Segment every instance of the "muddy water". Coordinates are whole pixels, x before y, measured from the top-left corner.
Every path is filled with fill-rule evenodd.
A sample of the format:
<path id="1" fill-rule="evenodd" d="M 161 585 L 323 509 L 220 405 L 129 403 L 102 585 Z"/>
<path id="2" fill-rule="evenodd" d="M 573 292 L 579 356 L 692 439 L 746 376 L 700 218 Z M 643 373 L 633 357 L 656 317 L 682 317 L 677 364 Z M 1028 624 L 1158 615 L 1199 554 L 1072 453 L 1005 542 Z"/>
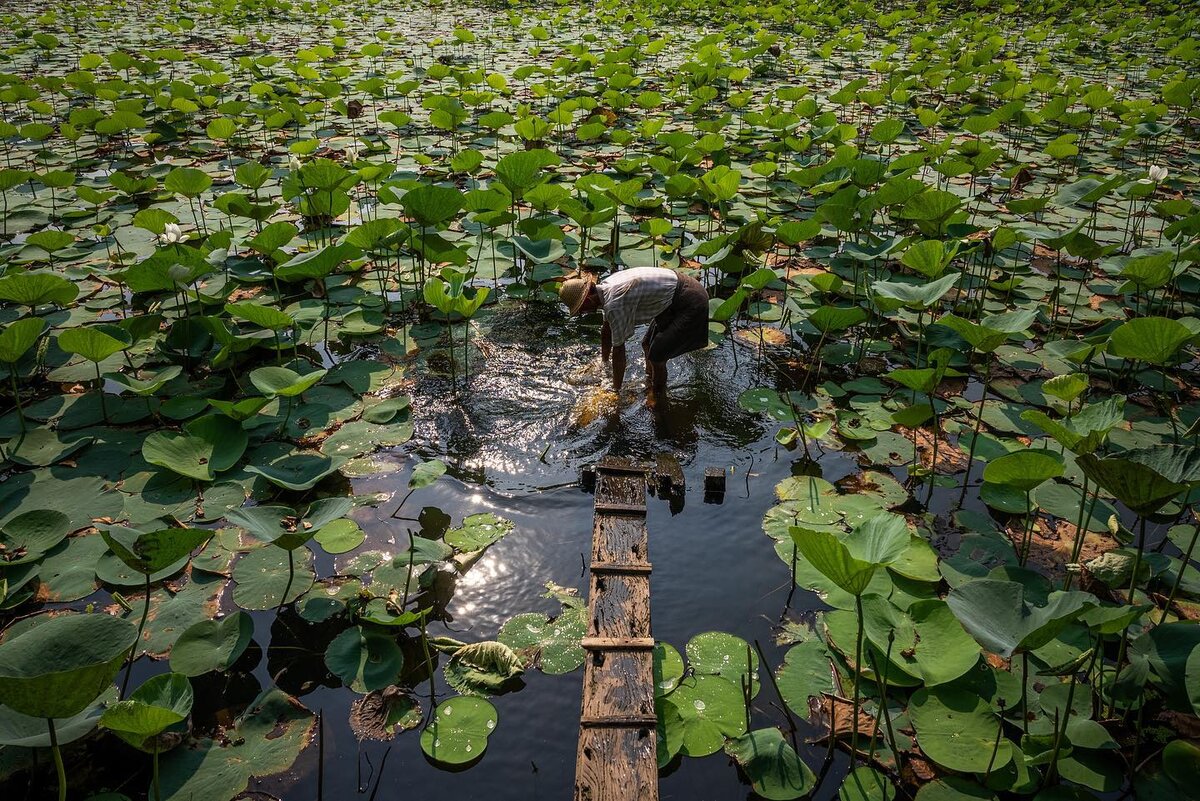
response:
<path id="1" fill-rule="evenodd" d="M 705 630 L 723 630 L 760 642 L 774 665 L 783 653 L 773 645 L 773 631 L 788 599 L 789 576 L 759 524 L 773 502 L 772 487 L 791 472 L 794 455 L 774 444 L 775 424 L 740 409 L 736 399 L 745 388 L 773 385 L 752 347 L 730 343 L 671 362 L 668 402 L 647 406 L 640 350 L 631 342 L 628 384 L 618 407 L 593 416 L 587 400 L 597 391 L 587 376 L 599 351 L 596 320 L 575 321 L 537 303 L 496 311 L 478 324 L 482 352 L 473 359 L 471 388 L 454 399 L 448 378 L 424 377 L 412 392 L 417 434 L 404 451 L 381 458 L 399 469 L 354 482 L 357 493 L 387 492 L 402 498 L 412 462 L 438 457 L 451 466 L 450 474 L 408 499 L 400 516 L 419 520 L 389 520 L 395 501 L 376 509 L 376 519 L 362 521 L 369 538 L 361 549 L 397 550 L 407 542 L 407 530 L 436 524 L 435 506 L 456 523 L 469 513 L 492 512 L 515 521 L 516 528 L 460 580 L 446 608 L 448 623 L 430 630 L 468 641 L 493 639 L 504 620 L 523 611 L 556 612 L 558 603 L 542 597 L 548 580 L 587 593 L 584 568 L 590 544 L 592 498 L 576 483 L 580 467 L 608 454 L 651 460 L 665 452 L 680 461 L 688 486 L 681 503 L 649 498 L 653 634 L 681 649 L 690 637 Z M 523 690 L 494 699 L 501 721 L 482 761 L 465 771 L 452 774 L 428 764 L 410 731 L 391 743 L 357 743 L 345 723 L 353 693 L 322 688 L 305 695 L 304 704 L 325 714 L 324 798 L 367 797 L 383 766 L 376 799 L 562 799 L 571 797 L 582 684 L 582 670 L 561 677 L 528 672 Z M 663 799 L 744 799 L 750 792 L 722 754 L 699 760 L 685 759 L 660 780 Z M 317 748 L 309 748 L 291 778 L 261 782 L 258 789 L 289 799 L 315 798 Z M 703 471 L 711 466 L 729 469 L 728 488 L 722 504 L 704 503 Z M 755 726 L 783 723 L 768 686 L 757 699 Z M 850 471 L 844 457 L 831 453 L 822 461 L 826 477 L 835 480 Z M 796 592 L 789 615 L 796 618 L 815 602 L 807 593 Z M 815 768 L 825 752 L 815 747 L 805 756 Z"/>

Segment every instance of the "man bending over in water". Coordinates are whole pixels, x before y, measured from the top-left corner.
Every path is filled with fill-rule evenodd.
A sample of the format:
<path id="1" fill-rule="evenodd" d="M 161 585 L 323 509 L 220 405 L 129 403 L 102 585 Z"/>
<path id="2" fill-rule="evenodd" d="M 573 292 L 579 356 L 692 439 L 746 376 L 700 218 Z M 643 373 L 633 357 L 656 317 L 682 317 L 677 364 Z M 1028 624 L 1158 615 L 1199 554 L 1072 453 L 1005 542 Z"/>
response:
<path id="1" fill-rule="evenodd" d="M 602 360 L 608 364 L 611 355 L 613 389 L 619 393 L 622 387 L 626 366 L 625 344 L 639 324 L 650 323 L 642 342 L 649 388 L 654 395 L 662 396 L 666 390 L 668 360 L 706 346 L 708 342 L 708 295 L 704 287 L 694 278 L 670 269 L 642 267 L 626 269 L 613 273 L 598 283 L 587 277 L 570 278 L 560 286 L 559 297 L 573 315 L 583 315 L 599 308 L 603 312 L 604 322 L 601 334 Z"/>

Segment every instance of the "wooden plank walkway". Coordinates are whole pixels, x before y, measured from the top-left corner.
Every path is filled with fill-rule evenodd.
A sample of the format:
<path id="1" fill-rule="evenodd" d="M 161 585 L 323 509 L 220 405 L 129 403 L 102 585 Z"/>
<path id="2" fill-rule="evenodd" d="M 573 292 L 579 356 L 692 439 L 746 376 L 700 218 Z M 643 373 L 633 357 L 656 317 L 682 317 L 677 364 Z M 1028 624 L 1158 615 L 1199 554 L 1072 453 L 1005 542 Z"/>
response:
<path id="1" fill-rule="evenodd" d="M 658 800 L 656 734 L 653 677 L 653 640 L 650 627 L 650 571 L 646 517 L 646 466 L 608 458 L 596 466 L 595 505 L 587 635 L 581 644 L 587 649 L 574 801 L 654 801 Z"/>

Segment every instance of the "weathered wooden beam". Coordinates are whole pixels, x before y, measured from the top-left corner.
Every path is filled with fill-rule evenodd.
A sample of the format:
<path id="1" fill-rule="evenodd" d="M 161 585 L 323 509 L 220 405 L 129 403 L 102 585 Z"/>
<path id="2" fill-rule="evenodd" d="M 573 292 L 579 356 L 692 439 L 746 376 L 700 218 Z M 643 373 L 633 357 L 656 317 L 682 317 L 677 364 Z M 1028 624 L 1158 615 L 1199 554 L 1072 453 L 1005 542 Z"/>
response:
<path id="1" fill-rule="evenodd" d="M 647 563 L 627 563 L 599 562 L 593 561 L 590 569 L 593 574 L 650 574 L 652 571 L 652 566 Z"/>
<path id="2" fill-rule="evenodd" d="M 627 637 L 583 637 L 580 645 L 586 650 L 652 650 L 655 643 L 653 638 Z"/>
<path id="3" fill-rule="evenodd" d="M 647 466 L 620 460 L 603 459 L 596 467 L 592 557 L 587 632 L 580 645 L 587 650 L 576 769 L 574 801 L 657 801 L 657 737 L 654 701 L 653 657 L 654 639 L 650 636 L 648 534 L 646 524 Z"/>

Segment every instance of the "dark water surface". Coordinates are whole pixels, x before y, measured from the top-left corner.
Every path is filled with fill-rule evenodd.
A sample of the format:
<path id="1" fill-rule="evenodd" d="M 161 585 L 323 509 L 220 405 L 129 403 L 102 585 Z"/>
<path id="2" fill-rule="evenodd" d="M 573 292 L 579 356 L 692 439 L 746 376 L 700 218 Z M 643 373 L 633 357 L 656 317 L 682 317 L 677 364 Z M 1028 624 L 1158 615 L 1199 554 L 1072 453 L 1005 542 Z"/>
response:
<path id="1" fill-rule="evenodd" d="M 773 505 L 773 486 L 791 473 L 794 455 L 774 443 L 775 424 L 739 408 L 737 398 L 744 389 L 772 384 L 752 346 L 731 342 L 672 362 L 668 402 L 651 409 L 646 406 L 640 349 L 631 341 L 627 393 L 618 411 L 581 426 L 574 422 L 576 404 L 596 388 L 567 381 L 599 355 L 594 323 L 567 321 L 557 311 L 533 306 L 500 310 L 482 342 L 486 358 L 474 361 L 470 392 L 453 399 L 448 381 L 435 376 L 421 379 L 412 393 L 417 433 L 412 444 L 380 461 L 394 460 L 401 470 L 355 481 L 357 494 L 384 492 L 403 498 L 413 458 L 442 458 L 451 473 L 406 501 L 401 515 L 416 517 L 426 506 L 443 509 L 456 524 L 466 515 L 488 511 L 515 521 L 516 527 L 459 580 L 446 609 L 450 621 L 429 630 L 467 641 L 493 639 L 506 619 L 524 611 L 558 612 L 558 602 L 543 597 L 548 580 L 588 595 L 584 568 L 590 548 L 592 497 L 577 484 L 580 467 L 609 454 L 650 460 L 663 452 L 679 459 L 688 485 L 682 505 L 649 497 L 650 558 L 654 565 L 651 606 L 654 636 L 682 649 L 691 636 L 710 629 L 730 632 L 763 645 L 773 669 L 783 659 L 772 635 L 788 598 L 789 574 L 760 527 L 763 514 Z M 500 721 L 481 762 L 458 774 L 438 769 L 426 760 L 411 731 L 389 744 L 369 742 L 360 746 L 345 723 L 354 693 L 321 687 L 301 699 L 325 717 L 324 792 L 327 799 L 366 797 L 383 764 L 376 799 L 565 799 L 572 793 L 583 669 L 561 677 L 528 671 L 523 690 L 492 699 Z M 663 799 L 736 799 L 751 795 L 725 755 L 685 760 L 667 770 L 660 783 Z M 391 500 L 361 522 L 369 537 L 360 550 L 401 550 L 420 521 L 387 519 L 397 500 Z M 318 749 L 313 745 L 302 756 L 291 775 L 251 786 L 289 800 L 315 798 Z M 728 469 L 728 488 L 722 504 L 704 503 L 703 472 L 710 465 Z M 755 726 L 784 722 L 766 683 L 756 702 Z M 795 618 L 818 602 L 808 593 L 797 591 L 789 614 Z M 835 479 L 846 472 L 838 453 L 826 456 L 826 476 Z M 806 757 L 816 766 L 825 750 L 814 746 Z M 265 663 L 256 670 L 264 686 L 271 680 Z M 437 673 L 439 698 L 452 695 Z M 415 687 L 427 705 L 428 683 Z"/>

